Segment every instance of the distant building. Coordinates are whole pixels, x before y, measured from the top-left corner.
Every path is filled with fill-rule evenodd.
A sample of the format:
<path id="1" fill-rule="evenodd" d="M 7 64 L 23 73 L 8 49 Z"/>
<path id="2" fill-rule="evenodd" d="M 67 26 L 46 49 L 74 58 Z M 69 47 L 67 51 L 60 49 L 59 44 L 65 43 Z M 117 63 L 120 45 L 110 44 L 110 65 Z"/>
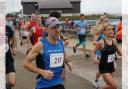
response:
<path id="1" fill-rule="evenodd" d="M 64 15 L 72 15 L 79 14 L 80 12 L 80 2 L 82 1 L 78 0 L 22 0 L 21 3 L 21 4 L 23 8 L 23 14 L 28 15 L 32 14 L 33 13 L 48 14 L 49 14 L 50 11 L 56 11 L 54 10 L 59 11 Z"/>

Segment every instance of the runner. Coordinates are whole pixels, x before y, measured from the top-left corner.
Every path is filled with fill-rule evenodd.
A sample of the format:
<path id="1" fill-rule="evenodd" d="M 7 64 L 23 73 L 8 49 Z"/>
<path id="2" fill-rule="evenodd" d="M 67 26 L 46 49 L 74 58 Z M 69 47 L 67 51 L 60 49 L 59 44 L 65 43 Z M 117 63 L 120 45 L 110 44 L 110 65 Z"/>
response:
<path id="1" fill-rule="evenodd" d="M 68 32 L 70 28 L 69 18 L 68 15 L 65 19 L 66 31 L 67 32 Z"/>
<path id="2" fill-rule="evenodd" d="M 16 37 L 14 33 L 14 32 L 10 26 L 11 25 L 6 25 L 6 77 L 7 83 L 6 81 L 7 85 L 6 88 L 9 89 L 10 89 L 15 85 L 16 79 L 15 73 L 14 60 L 12 55 L 14 55 L 15 57 L 17 49 L 16 45 L 17 41 L 16 43 Z M 10 16 L 6 15 L 6 19 Z"/>
<path id="3" fill-rule="evenodd" d="M 98 24 L 97 24 L 94 36 L 94 39 L 93 44 L 96 45 L 98 41 L 102 40 L 104 38 L 104 34 L 102 32 L 103 28 L 103 24 L 108 23 L 108 18 L 105 16 L 101 16 Z M 99 83 L 98 82 L 100 77 L 100 73 L 101 72 L 97 71 L 96 76 L 96 78 L 93 84 L 97 89 L 99 87 Z M 96 56 L 99 61 L 100 61 L 101 55 L 101 51 L 99 50 L 96 51 Z M 98 64 L 97 64 L 98 66 L 100 65 Z"/>
<path id="4" fill-rule="evenodd" d="M 31 30 L 33 26 L 34 26 L 38 23 L 36 23 L 36 18 L 37 18 L 35 14 L 33 14 L 32 13 L 31 18 L 29 25 L 29 30 Z"/>
<path id="5" fill-rule="evenodd" d="M 117 24 L 117 29 L 116 38 L 118 43 L 122 43 L 122 17 L 120 17 L 120 21 L 118 25 Z"/>
<path id="6" fill-rule="evenodd" d="M 41 76 L 38 80 L 37 78 L 36 85 L 36 89 L 64 89 L 63 82 L 63 80 L 61 76 L 62 72 L 62 66 L 64 61 L 64 59 L 67 64 L 70 70 L 72 70 L 72 66 L 69 64 L 69 60 L 68 60 L 66 55 L 65 54 L 63 43 L 59 38 L 58 40 L 60 29 L 59 30 L 60 25 L 60 21 L 57 19 L 53 17 L 49 17 L 46 21 L 46 27 L 48 34 L 48 36 L 47 37 L 42 39 L 42 41 L 38 42 L 32 49 L 29 54 L 25 57 L 24 63 L 24 67 L 30 71 L 34 72 L 41 75 Z M 34 66 L 32 63 L 32 62 L 34 59 L 42 50 L 43 56 L 42 61 L 44 61 L 44 68 L 42 69 L 39 68 Z"/>
<path id="7" fill-rule="evenodd" d="M 60 13 L 56 11 L 52 11 L 49 16 L 50 17 L 54 17 L 60 20 L 61 16 L 61 14 Z M 61 31 L 63 29 L 60 29 L 60 34 L 59 39 L 60 37 L 63 41 L 65 46 L 69 44 L 69 42 L 65 40 L 65 36 L 64 35 Z M 63 77 L 64 83 L 66 86 L 65 81 L 65 65 L 63 64 L 62 79 Z"/>
<path id="8" fill-rule="evenodd" d="M 36 22 L 37 16 L 34 14 L 32 14 L 31 17 L 31 19 L 28 26 L 29 31 L 38 23 Z M 31 35 L 30 40 L 32 44 L 33 45 L 34 45 L 33 40 L 34 39 L 33 35 Z"/>
<path id="9" fill-rule="evenodd" d="M 12 30 L 14 30 L 13 27 L 13 15 L 9 13 L 6 15 L 6 25 L 10 26 Z"/>
<path id="10" fill-rule="evenodd" d="M 81 14 L 80 16 L 80 20 L 74 24 L 76 25 L 73 27 L 77 29 L 77 32 L 79 43 L 74 46 L 73 45 L 73 50 L 75 54 L 76 52 L 76 50 L 78 46 L 82 44 L 84 53 L 85 54 L 85 58 L 88 57 L 90 57 L 90 55 L 86 54 L 86 41 L 85 36 L 86 38 L 86 32 L 88 27 L 87 22 L 83 19 L 85 18 L 84 14 Z"/>
<path id="11" fill-rule="evenodd" d="M 26 47 L 27 49 L 28 43 L 28 31 L 27 26 L 24 20 L 22 20 L 21 23 L 21 41 L 20 45 L 22 45 Z"/>
<path id="12" fill-rule="evenodd" d="M 45 28 L 45 19 L 42 15 L 41 20 L 42 20 L 42 24 Z"/>
<path id="13" fill-rule="evenodd" d="M 29 32 L 29 36 L 31 39 L 32 35 L 33 37 L 31 44 L 34 45 L 41 39 L 43 34 L 44 28 L 41 21 L 41 17 L 38 16 L 36 19 L 36 25 L 32 27 L 30 31 Z"/>
<path id="14" fill-rule="evenodd" d="M 117 84 L 116 82 L 113 74 L 115 70 L 114 65 L 115 58 L 116 52 L 116 50 L 118 54 L 121 55 L 122 55 L 122 54 L 118 46 L 117 41 L 113 38 L 112 37 L 114 33 L 112 29 L 112 26 L 109 24 L 107 23 L 103 25 L 103 29 L 104 27 L 103 32 L 105 37 L 101 40 L 97 42 L 96 46 L 93 51 L 93 59 L 95 64 L 99 63 L 99 69 L 100 75 L 101 73 L 104 80 L 106 83 L 107 84 L 103 87 L 101 88 L 104 89 L 117 89 Z M 96 50 L 101 50 L 101 56 L 100 63 L 99 61 L 96 57 Z"/>

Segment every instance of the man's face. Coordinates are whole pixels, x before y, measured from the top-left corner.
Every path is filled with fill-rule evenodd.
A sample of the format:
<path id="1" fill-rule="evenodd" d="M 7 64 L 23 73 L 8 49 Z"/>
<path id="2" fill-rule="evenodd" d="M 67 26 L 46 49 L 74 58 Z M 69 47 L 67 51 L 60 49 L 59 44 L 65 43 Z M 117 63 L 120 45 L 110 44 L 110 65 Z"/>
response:
<path id="1" fill-rule="evenodd" d="M 32 15 L 31 19 L 34 20 L 36 20 L 36 15 Z"/>
<path id="2" fill-rule="evenodd" d="M 60 34 L 60 25 L 57 25 L 51 28 L 50 27 L 48 31 L 50 32 L 48 32 L 50 36 L 54 39 L 58 39 L 58 38 Z"/>
<path id="3" fill-rule="evenodd" d="M 7 22 L 8 21 L 12 21 L 13 18 L 11 17 L 6 17 Z"/>
<path id="4" fill-rule="evenodd" d="M 80 16 L 80 20 L 84 20 L 85 18 L 85 16 Z"/>

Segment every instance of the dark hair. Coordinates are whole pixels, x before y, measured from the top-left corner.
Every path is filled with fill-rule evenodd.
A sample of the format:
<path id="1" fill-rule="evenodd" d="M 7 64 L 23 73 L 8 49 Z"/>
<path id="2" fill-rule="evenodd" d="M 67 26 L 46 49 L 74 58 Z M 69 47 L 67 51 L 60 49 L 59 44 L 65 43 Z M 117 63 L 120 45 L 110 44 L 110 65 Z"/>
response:
<path id="1" fill-rule="evenodd" d="M 122 15 L 120 18 L 120 21 L 122 21 Z"/>
<path id="2" fill-rule="evenodd" d="M 12 17 L 13 19 L 13 15 L 10 13 L 9 13 L 5 15 L 7 16 L 5 17 Z"/>
<path id="3" fill-rule="evenodd" d="M 54 17 L 59 19 L 61 16 L 61 14 L 57 11 L 52 11 L 49 15 L 49 17 Z"/>
<path id="4" fill-rule="evenodd" d="M 80 14 L 80 16 L 86 16 L 84 14 Z"/>
<path id="5" fill-rule="evenodd" d="M 29 19 L 31 19 L 31 16 L 28 16 Z"/>

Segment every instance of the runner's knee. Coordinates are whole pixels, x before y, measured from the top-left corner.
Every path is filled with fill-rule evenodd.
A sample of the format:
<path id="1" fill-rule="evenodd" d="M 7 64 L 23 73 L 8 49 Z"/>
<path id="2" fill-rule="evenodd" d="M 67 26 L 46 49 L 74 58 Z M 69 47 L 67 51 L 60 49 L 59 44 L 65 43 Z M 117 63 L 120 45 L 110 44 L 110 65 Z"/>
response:
<path id="1" fill-rule="evenodd" d="M 15 80 L 9 80 L 8 83 L 10 87 L 16 86 L 15 85 Z"/>
<path id="2" fill-rule="evenodd" d="M 12 87 L 15 86 L 16 81 L 14 76 L 11 77 L 11 75 L 8 79 L 7 77 L 8 85 Z"/>
<path id="3" fill-rule="evenodd" d="M 117 84 L 114 82 L 112 83 L 111 84 L 112 89 L 117 89 Z"/>

